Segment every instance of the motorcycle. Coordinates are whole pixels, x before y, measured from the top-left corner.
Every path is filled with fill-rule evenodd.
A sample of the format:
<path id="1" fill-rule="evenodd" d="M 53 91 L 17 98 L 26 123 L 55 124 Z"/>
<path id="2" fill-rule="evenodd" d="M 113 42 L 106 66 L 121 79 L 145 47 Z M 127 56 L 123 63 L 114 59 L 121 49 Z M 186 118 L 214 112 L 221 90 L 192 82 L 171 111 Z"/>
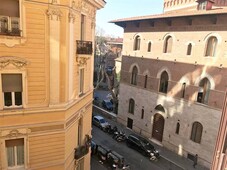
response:
<path id="1" fill-rule="evenodd" d="M 115 132 L 114 131 L 113 139 L 114 139 L 119 142 L 125 141 L 127 137 L 126 136 L 124 132 L 122 131 L 117 132 L 119 131 Z"/>
<path id="2" fill-rule="evenodd" d="M 158 151 L 156 150 L 154 150 L 154 151 L 150 153 L 150 160 L 153 161 L 157 161 L 160 157 L 160 155 Z"/>
<path id="3" fill-rule="evenodd" d="M 110 125 L 109 128 L 107 130 L 108 133 L 112 135 L 115 134 L 113 133 L 118 131 L 118 128 L 115 126 L 112 128 Z"/>

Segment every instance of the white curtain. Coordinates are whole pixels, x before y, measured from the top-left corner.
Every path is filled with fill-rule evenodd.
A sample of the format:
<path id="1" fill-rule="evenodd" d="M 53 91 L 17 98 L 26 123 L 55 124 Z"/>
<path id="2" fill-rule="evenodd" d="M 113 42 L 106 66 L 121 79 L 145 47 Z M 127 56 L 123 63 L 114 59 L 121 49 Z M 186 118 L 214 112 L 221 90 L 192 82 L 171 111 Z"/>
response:
<path id="1" fill-rule="evenodd" d="M 24 165 L 24 146 L 23 145 L 19 145 L 18 147 L 17 145 L 17 165 Z"/>
<path id="2" fill-rule="evenodd" d="M 7 147 L 7 154 L 8 166 L 10 167 L 15 166 L 15 156 L 13 155 L 15 155 L 14 151 L 14 147 L 12 145 L 11 147 Z"/>

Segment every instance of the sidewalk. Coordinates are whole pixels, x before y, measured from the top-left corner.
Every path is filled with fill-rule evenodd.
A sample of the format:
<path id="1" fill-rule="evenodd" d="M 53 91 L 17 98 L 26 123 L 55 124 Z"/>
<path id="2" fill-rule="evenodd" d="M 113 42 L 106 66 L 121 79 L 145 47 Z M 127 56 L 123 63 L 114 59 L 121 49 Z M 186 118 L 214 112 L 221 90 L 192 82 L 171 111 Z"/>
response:
<path id="1" fill-rule="evenodd" d="M 155 147 L 160 153 L 161 157 L 167 160 L 170 164 L 170 166 L 169 170 L 174 170 L 174 169 L 170 168 L 176 166 L 183 170 L 196 170 L 194 169 L 201 170 L 210 170 L 207 168 L 203 167 L 199 165 L 196 166 L 196 168 L 193 168 L 193 162 L 190 160 L 186 158 L 182 157 L 171 151 L 163 147 L 156 144 L 151 141 Z M 95 107 L 94 115 L 98 113 L 104 116 L 107 120 L 112 126 L 116 125 L 118 128 L 119 129 L 123 129 L 127 136 L 128 135 L 132 133 L 136 133 L 134 131 L 128 128 L 121 124 L 118 124 L 116 120 L 116 116 L 111 113 L 107 114 L 109 113 L 100 108 L 100 110 L 101 112 L 96 111 L 98 110 L 98 107 Z"/>

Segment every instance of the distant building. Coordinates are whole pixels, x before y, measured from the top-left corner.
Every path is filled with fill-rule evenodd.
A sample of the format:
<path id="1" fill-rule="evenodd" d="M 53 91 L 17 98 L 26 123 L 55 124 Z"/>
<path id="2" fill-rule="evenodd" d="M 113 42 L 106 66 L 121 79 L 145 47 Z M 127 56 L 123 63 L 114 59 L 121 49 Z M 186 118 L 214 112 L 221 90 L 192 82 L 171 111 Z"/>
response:
<path id="1" fill-rule="evenodd" d="M 227 79 L 227 48 L 226 44 L 227 40 L 227 6 L 226 2 L 203 0 L 194 1 L 192 0 L 164 0 L 164 14 L 143 16 L 115 20 L 111 22 L 124 28 L 124 33 L 121 74 L 119 107 L 117 120 L 126 126 L 157 143 L 189 159 L 193 159 L 194 155 L 198 153 L 198 163 L 207 167 L 211 167 L 212 157 L 214 150 L 220 122 Z"/>
<path id="2" fill-rule="evenodd" d="M 105 5 L 105 0 L 91 0 L 87 1 L 83 0 L 72 0 L 68 1 L 52 0 L 47 1 L 41 0 L 32 1 L 24 0 L 1 0 L 0 5 L 0 115 L 0 170 L 35 170 L 90 170 L 90 164 L 91 119 L 92 111 L 93 89 L 93 66 L 94 62 L 93 57 L 96 11 Z"/>

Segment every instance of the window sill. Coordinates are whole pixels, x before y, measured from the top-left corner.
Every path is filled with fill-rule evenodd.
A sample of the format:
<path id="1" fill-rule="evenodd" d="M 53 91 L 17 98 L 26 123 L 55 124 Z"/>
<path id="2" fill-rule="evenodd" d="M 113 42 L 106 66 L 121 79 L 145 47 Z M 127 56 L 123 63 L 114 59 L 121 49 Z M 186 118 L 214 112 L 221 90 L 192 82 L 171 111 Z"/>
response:
<path id="1" fill-rule="evenodd" d="M 9 35 L 1 35 L 0 33 L 0 44 L 4 44 L 8 47 L 14 47 L 15 45 L 24 44 L 26 42 L 26 38 L 21 36 Z"/>

